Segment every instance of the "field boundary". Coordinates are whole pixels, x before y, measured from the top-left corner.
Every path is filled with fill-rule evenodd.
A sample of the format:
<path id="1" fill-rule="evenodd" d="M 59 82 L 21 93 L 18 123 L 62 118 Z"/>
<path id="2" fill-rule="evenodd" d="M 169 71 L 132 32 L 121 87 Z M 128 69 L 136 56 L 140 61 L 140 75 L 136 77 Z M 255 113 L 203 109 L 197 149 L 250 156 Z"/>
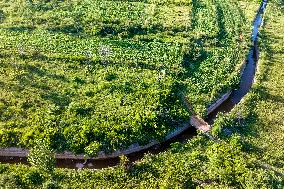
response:
<path id="1" fill-rule="evenodd" d="M 134 144 L 130 145 L 128 149 L 122 150 L 118 150 L 108 154 L 102 151 L 98 153 L 97 157 L 90 158 L 83 155 L 84 154 L 75 155 L 75 154 L 71 152 L 57 153 L 55 155 L 57 159 L 73 159 L 82 160 L 86 159 L 99 160 L 108 159 L 117 157 L 121 155 L 126 155 L 140 151 L 144 150 L 156 145 L 160 144 L 160 142 L 156 140 L 152 140 L 151 142 L 146 145 L 142 146 L 138 144 Z M 12 147 L 10 148 L 1 148 L 0 151 L 0 156 L 13 157 L 27 157 L 29 153 L 29 150 L 22 148 Z M 174 131 L 168 134 L 165 138 L 164 142 L 173 138 L 180 134 L 189 128 L 193 126 L 190 125 L 191 121 L 186 121 L 182 126 L 178 128 Z"/>

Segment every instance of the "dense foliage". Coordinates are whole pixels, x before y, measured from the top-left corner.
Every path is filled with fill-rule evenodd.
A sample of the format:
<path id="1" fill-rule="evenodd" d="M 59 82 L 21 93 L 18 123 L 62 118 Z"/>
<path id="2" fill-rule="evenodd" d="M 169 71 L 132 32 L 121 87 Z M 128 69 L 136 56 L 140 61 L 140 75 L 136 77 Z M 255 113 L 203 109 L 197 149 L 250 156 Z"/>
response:
<path id="1" fill-rule="evenodd" d="M 35 140 L 45 138 L 51 147 L 59 151 L 68 150 L 78 153 L 85 153 L 92 156 L 101 150 L 108 151 L 125 148 L 134 143 L 145 144 L 152 139 L 162 140 L 167 134 L 189 118 L 189 114 L 184 107 L 180 99 L 180 94 L 185 93 L 192 104 L 195 111 L 201 116 L 205 114 L 206 107 L 224 92 L 235 87 L 239 80 L 239 66 L 243 61 L 248 44 L 249 23 L 237 1 L 229 0 L 190 0 L 166 1 L 162 0 L 148 1 L 130 1 L 82 0 L 63 1 L 59 0 L 43 1 L 2 0 L 0 4 L 1 15 L 0 30 L 0 108 L 0 147 L 15 146 L 30 147 L 35 145 Z"/>
<path id="2" fill-rule="evenodd" d="M 147 155 L 142 160 L 127 167 L 124 166 L 127 161 L 124 156 L 121 163 L 118 167 L 101 170 L 78 170 L 56 169 L 48 171 L 35 166 L 31 167 L 20 165 L 10 165 L 0 164 L 0 188 L 118 188 L 242 188 L 283 188 L 284 184 L 283 129 L 283 97 L 283 82 L 284 78 L 282 61 L 284 57 L 283 51 L 284 17 L 284 2 L 279 0 L 278 3 L 270 1 L 265 17 L 264 30 L 261 31 L 261 42 L 260 46 L 261 54 L 257 76 L 257 80 L 251 91 L 239 105 L 230 113 L 226 115 L 219 115 L 212 132 L 215 137 L 215 141 L 201 134 L 184 144 L 174 143 L 169 150 L 156 156 Z M 250 7 L 255 10 L 258 4 L 250 3 Z M 41 152 L 45 149 L 36 151 Z M 38 157 L 35 153 L 34 157 Z"/>

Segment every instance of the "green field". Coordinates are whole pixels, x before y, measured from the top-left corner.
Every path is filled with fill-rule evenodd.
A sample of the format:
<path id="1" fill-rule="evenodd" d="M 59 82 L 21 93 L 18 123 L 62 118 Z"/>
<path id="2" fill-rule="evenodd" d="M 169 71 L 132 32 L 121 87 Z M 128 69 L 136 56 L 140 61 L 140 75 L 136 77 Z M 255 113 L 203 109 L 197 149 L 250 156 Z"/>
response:
<path id="1" fill-rule="evenodd" d="M 144 158 L 137 162 L 129 164 L 125 158 L 121 157 L 121 164 L 116 167 L 99 170 L 91 170 L 85 169 L 81 170 L 59 169 L 45 169 L 48 162 L 47 156 L 31 166 L 0 164 L 0 188 L 10 189 L 23 188 L 147 188 L 230 188 L 271 188 L 282 189 L 284 185 L 284 129 L 283 116 L 284 110 L 283 75 L 284 45 L 284 0 L 272 0 L 269 1 L 259 39 L 260 58 L 256 75 L 256 81 L 249 92 L 240 103 L 229 114 L 219 114 L 210 134 L 214 137 L 214 141 L 206 135 L 200 133 L 193 139 L 185 143 L 173 143 L 170 149 L 157 155 L 147 154 Z M 258 1 L 241 1 L 240 6 L 247 18 L 252 19 L 258 6 Z M 185 1 L 180 1 L 179 5 L 187 5 Z"/>
<path id="2" fill-rule="evenodd" d="M 16 146 L 28 148 L 34 146 L 36 140 L 45 139 L 54 150 L 61 151 L 67 150 L 94 156 L 101 150 L 108 152 L 125 148 L 132 144 L 146 144 L 152 139 L 163 140 L 165 136 L 189 119 L 189 115 L 181 101 L 181 93 L 186 94 L 196 113 L 204 117 L 207 107 L 222 94 L 237 86 L 240 77 L 239 68 L 245 57 L 250 43 L 251 22 L 257 5 L 231 0 L 174 0 L 170 1 L 160 0 L 131 1 L 79 0 L 62 1 L 58 0 L 43 1 L 1 0 L 0 5 L 0 121 L 0 147 Z"/>

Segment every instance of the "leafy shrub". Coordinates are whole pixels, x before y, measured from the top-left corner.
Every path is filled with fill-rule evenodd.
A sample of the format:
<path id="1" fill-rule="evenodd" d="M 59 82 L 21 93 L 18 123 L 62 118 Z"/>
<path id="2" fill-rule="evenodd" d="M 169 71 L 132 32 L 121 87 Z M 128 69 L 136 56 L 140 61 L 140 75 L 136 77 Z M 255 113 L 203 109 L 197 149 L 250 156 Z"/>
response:
<path id="1" fill-rule="evenodd" d="M 34 167 L 38 169 L 48 173 L 52 173 L 54 171 L 55 165 L 55 156 L 54 154 L 47 143 L 43 140 L 38 140 L 35 147 L 30 150 L 28 158 L 29 163 Z"/>

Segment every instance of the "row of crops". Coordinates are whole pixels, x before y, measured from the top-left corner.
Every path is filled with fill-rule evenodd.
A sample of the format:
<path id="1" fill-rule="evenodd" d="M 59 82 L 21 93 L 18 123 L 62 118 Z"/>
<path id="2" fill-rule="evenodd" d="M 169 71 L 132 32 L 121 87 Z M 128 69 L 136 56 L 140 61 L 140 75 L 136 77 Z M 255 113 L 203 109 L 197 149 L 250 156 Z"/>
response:
<path id="1" fill-rule="evenodd" d="M 69 150 L 78 153 L 85 153 L 93 157 L 99 150 L 109 151 L 125 148 L 134 143 L 145 144 L 152 139 L 163 140 L 167 133 L 175 129 L 189 118 L 189 114 L 184 107 L 180 99 L 181 92 L 186 94 L 195 111 L 201 116 L 205 115 L 206 107 L 223 93 L 236 86 L 239 81 L 239 66 L 242 62 L 249 43 L 250 23 L 245 17 L 237 2 L 232 0 L 177 0 L 167 1 L 163 0 L 127 1 L 86 0 L 80 1 L 76 0 L 64 1 L 55 0 L 47 1 L 30 1 L 15 0 L 0 2 L 0 10 L 0 147 L 14 146 L 32 147 L 37 139 L 45 139 L 51 147 L 59 151 Z"/>

